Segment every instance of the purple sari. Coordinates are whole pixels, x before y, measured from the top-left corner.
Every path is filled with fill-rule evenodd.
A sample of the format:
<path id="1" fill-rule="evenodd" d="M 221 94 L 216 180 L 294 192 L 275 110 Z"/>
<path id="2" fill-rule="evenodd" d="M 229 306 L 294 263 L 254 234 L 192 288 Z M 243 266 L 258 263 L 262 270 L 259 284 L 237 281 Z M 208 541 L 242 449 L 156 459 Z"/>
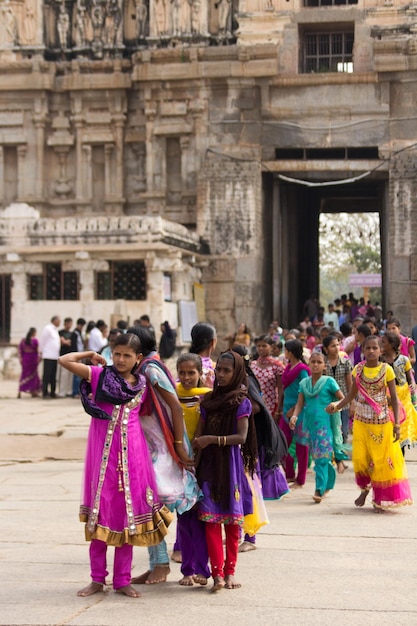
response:
<path id="1" fill-rule="evenodd" d="M 28 392 L 34 394 L 39 393 L 41 385 L 38 373 L 39 354 L 38 351 L 38 340 L 33 337 L 28 345 L 24 339 L 22 339 L 19 345 L 18 350 L 22 368 L 22 370 L 19 382 L 19 392 Z"/>

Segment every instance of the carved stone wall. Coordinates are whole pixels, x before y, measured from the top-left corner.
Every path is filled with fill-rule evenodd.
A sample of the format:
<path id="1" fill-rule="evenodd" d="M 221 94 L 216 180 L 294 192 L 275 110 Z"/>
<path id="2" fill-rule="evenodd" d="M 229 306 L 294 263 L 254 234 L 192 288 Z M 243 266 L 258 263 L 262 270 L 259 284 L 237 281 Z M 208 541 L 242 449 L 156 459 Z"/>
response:
<path id="1" fill-rule="evenodd" d="M 42 262 L 41 248 L 53 238 L 64 258 L 69 245 L 83 245 L 73 234 L 75 226 L 57 234 L 51 224 L 64 218 L 74 225 L 89 224 L 90 246 L 104 246 L 116 256 L 126 243 L 123 219 L 160 218 L 187 229 L 200 245 L 195 261 L 197 275 L 202 270 L 207 292 L 207 310 L 222 334 L 243 319 L 258 330 L 279 313 L 264 305 L 263 291 L 271 284 L 264 243 L 271 233 L 265 231 L 265 214 L 276 212 L 276 206 L 263 200 L 262 172 L 292 172 L 302 178 L 344 177 L 346 170 L 360 173 L 377 166 L 387 181 L 387 240 L 396 254 L 390 270 L 387 301 L 400 311 L 406 328 L 417 316 L 417 298 L 409 308 L 407 299 L 417 283 L 414 258 L 417 226 L 414 222 L 416 191 L 412 176 L 415 156 L 410 146 L 416 142 L 415 117 L 417 53 L 417 10 L 414 3 L 405 5 L 400 0 L 314 7 L 300 0 L 221 0 L 18 0 L 0 1 L 0 208 L 25 201 L 41 214 L 36 238 L 31 238 L 20 267 Z M 336 24 L 338 31 L 353 27 L 353 71 L 304 74 L 300 71 L 304 32 L 329 32 Z M 338 163 L 325 159 L 312 165 L 305 160 L 277 162 L 276 150 L 345 147 L 376 147 L 385 159 Z M 166 233 L 169 260 L 193 246 Z M 111 218 L 114 235 L 94 233 L 93 222 Z M 12 251 L 0 240 L 1 272 L 6 272 L 6 258 Z M 158 256 L 159 245 L 149 231 L 150 254 Z M 191 298 L 190 275 L 187 269 L 185 290 Z M 400 284 L 394 284 L 396 275 L 403 277 Z M 272 216 L 269 223 L 280 223 Z M 145 245 L 146 236 L 137 245 Z"/>

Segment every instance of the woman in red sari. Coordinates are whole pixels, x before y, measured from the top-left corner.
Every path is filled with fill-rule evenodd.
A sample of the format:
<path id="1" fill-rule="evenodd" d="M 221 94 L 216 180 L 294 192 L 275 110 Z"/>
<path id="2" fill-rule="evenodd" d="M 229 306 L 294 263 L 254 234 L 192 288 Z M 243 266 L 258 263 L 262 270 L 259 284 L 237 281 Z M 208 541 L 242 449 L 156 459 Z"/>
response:
<path id="1" fill-rule="evenodd" d="M 22 368 L 19 384 L 18 398 L 21 398 L 21 392 L 25 392 L 29 393 L 34 397 L 38 395 L 40 390 L 40 380 L 38 374 L 39 354 L 38 345 L 38 341 L 36 337 L 36 328 L 31 327 L 28 332 L 25 338 L 22 339 L 18 347 L 19 358 Z"/>

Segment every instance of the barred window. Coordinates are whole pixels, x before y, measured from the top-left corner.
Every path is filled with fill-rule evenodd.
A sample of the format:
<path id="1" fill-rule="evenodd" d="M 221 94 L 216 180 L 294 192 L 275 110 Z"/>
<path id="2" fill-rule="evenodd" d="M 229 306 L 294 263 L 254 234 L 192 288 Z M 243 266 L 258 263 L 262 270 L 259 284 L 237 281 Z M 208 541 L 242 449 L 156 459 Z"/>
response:
<path id="1" fill-rule="evenodd" d="M 29 300 L 49 300 L 53 301 L 62 300 L 79 300 L 79 288 L 78 273 L 75 271 L 63 271 L 61 263 L 44 263 L 42 274 L 34 274 L 28 276 Z"/>
<path id="2" fill-rule="evenodd" d="M 352 30 L 347 32 L 304 32 L 302 44 L 303 48 L 303 72 L 308 73 L 339 72 L 353 72 L 353 54 L 354 34 Z"/>
<path id="3" fill-rule="evenodd" d="M 358 0 L 304 0 L 304 7 L 317 7 L 338 6 L 354 5 L 358 4 Z"/>
<path id="4" fill-rule="evenodd" d="M 109 261 L 109 270 L 104 272 L 96 272 L 96 299 L 101 300 L 112 300 L 116 299 L 135 300 L 146 300 L 146 270 L 144 261 L 122 262 Z"/>

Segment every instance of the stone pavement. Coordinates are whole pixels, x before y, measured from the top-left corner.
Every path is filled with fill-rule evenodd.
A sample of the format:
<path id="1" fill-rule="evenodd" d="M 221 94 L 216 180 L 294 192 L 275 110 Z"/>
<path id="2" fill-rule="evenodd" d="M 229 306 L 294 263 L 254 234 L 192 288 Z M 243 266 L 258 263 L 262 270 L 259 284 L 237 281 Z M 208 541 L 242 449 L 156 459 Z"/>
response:
<path id="1" fill-rule="evenodd" d="M 369 503 L 360 510 L 352 505 L 357 493 L 351 468 L 338 478 L 335 490 L 319 505 L 313 503 L 314 475 L 309 473 L 306 486 L 277 502 L 267 503 L 271 523 L 258 534 L 257 551 L 239 555 L 237 577 L 243 585 L 241 590 L 225 590 L 213 595 L 202 587 L 182 588 L 177 584 L 180 577 L 179 565 L 173 563 L 167 584 L 141 587 L 142 597 L 134 600 L 109 591 L 86 598 L 76 597 L 76 591 L 89 582 L 88 545 L 83 539 L 83 527 L 77 520 L 84 448 L 88 421 L 78 400 L 68 399 L 45 400 L 28 398 L 16 399 L 16 382 L 2 381 L 0 385 L 1 416 L 0 421 L 0 626 L 156 626 L 227 625 L 334 626 L 354 626 L 417 625 L 417 505 L 377 516 Z M 135 548 L 133 575 L 147 569 L 147 550 Z M 413 491 L 417 494 L 417 455 L 409 452 L 407 464 Z M 173 526 L 167 539 L 171 548 L 175 532 Z"/>

